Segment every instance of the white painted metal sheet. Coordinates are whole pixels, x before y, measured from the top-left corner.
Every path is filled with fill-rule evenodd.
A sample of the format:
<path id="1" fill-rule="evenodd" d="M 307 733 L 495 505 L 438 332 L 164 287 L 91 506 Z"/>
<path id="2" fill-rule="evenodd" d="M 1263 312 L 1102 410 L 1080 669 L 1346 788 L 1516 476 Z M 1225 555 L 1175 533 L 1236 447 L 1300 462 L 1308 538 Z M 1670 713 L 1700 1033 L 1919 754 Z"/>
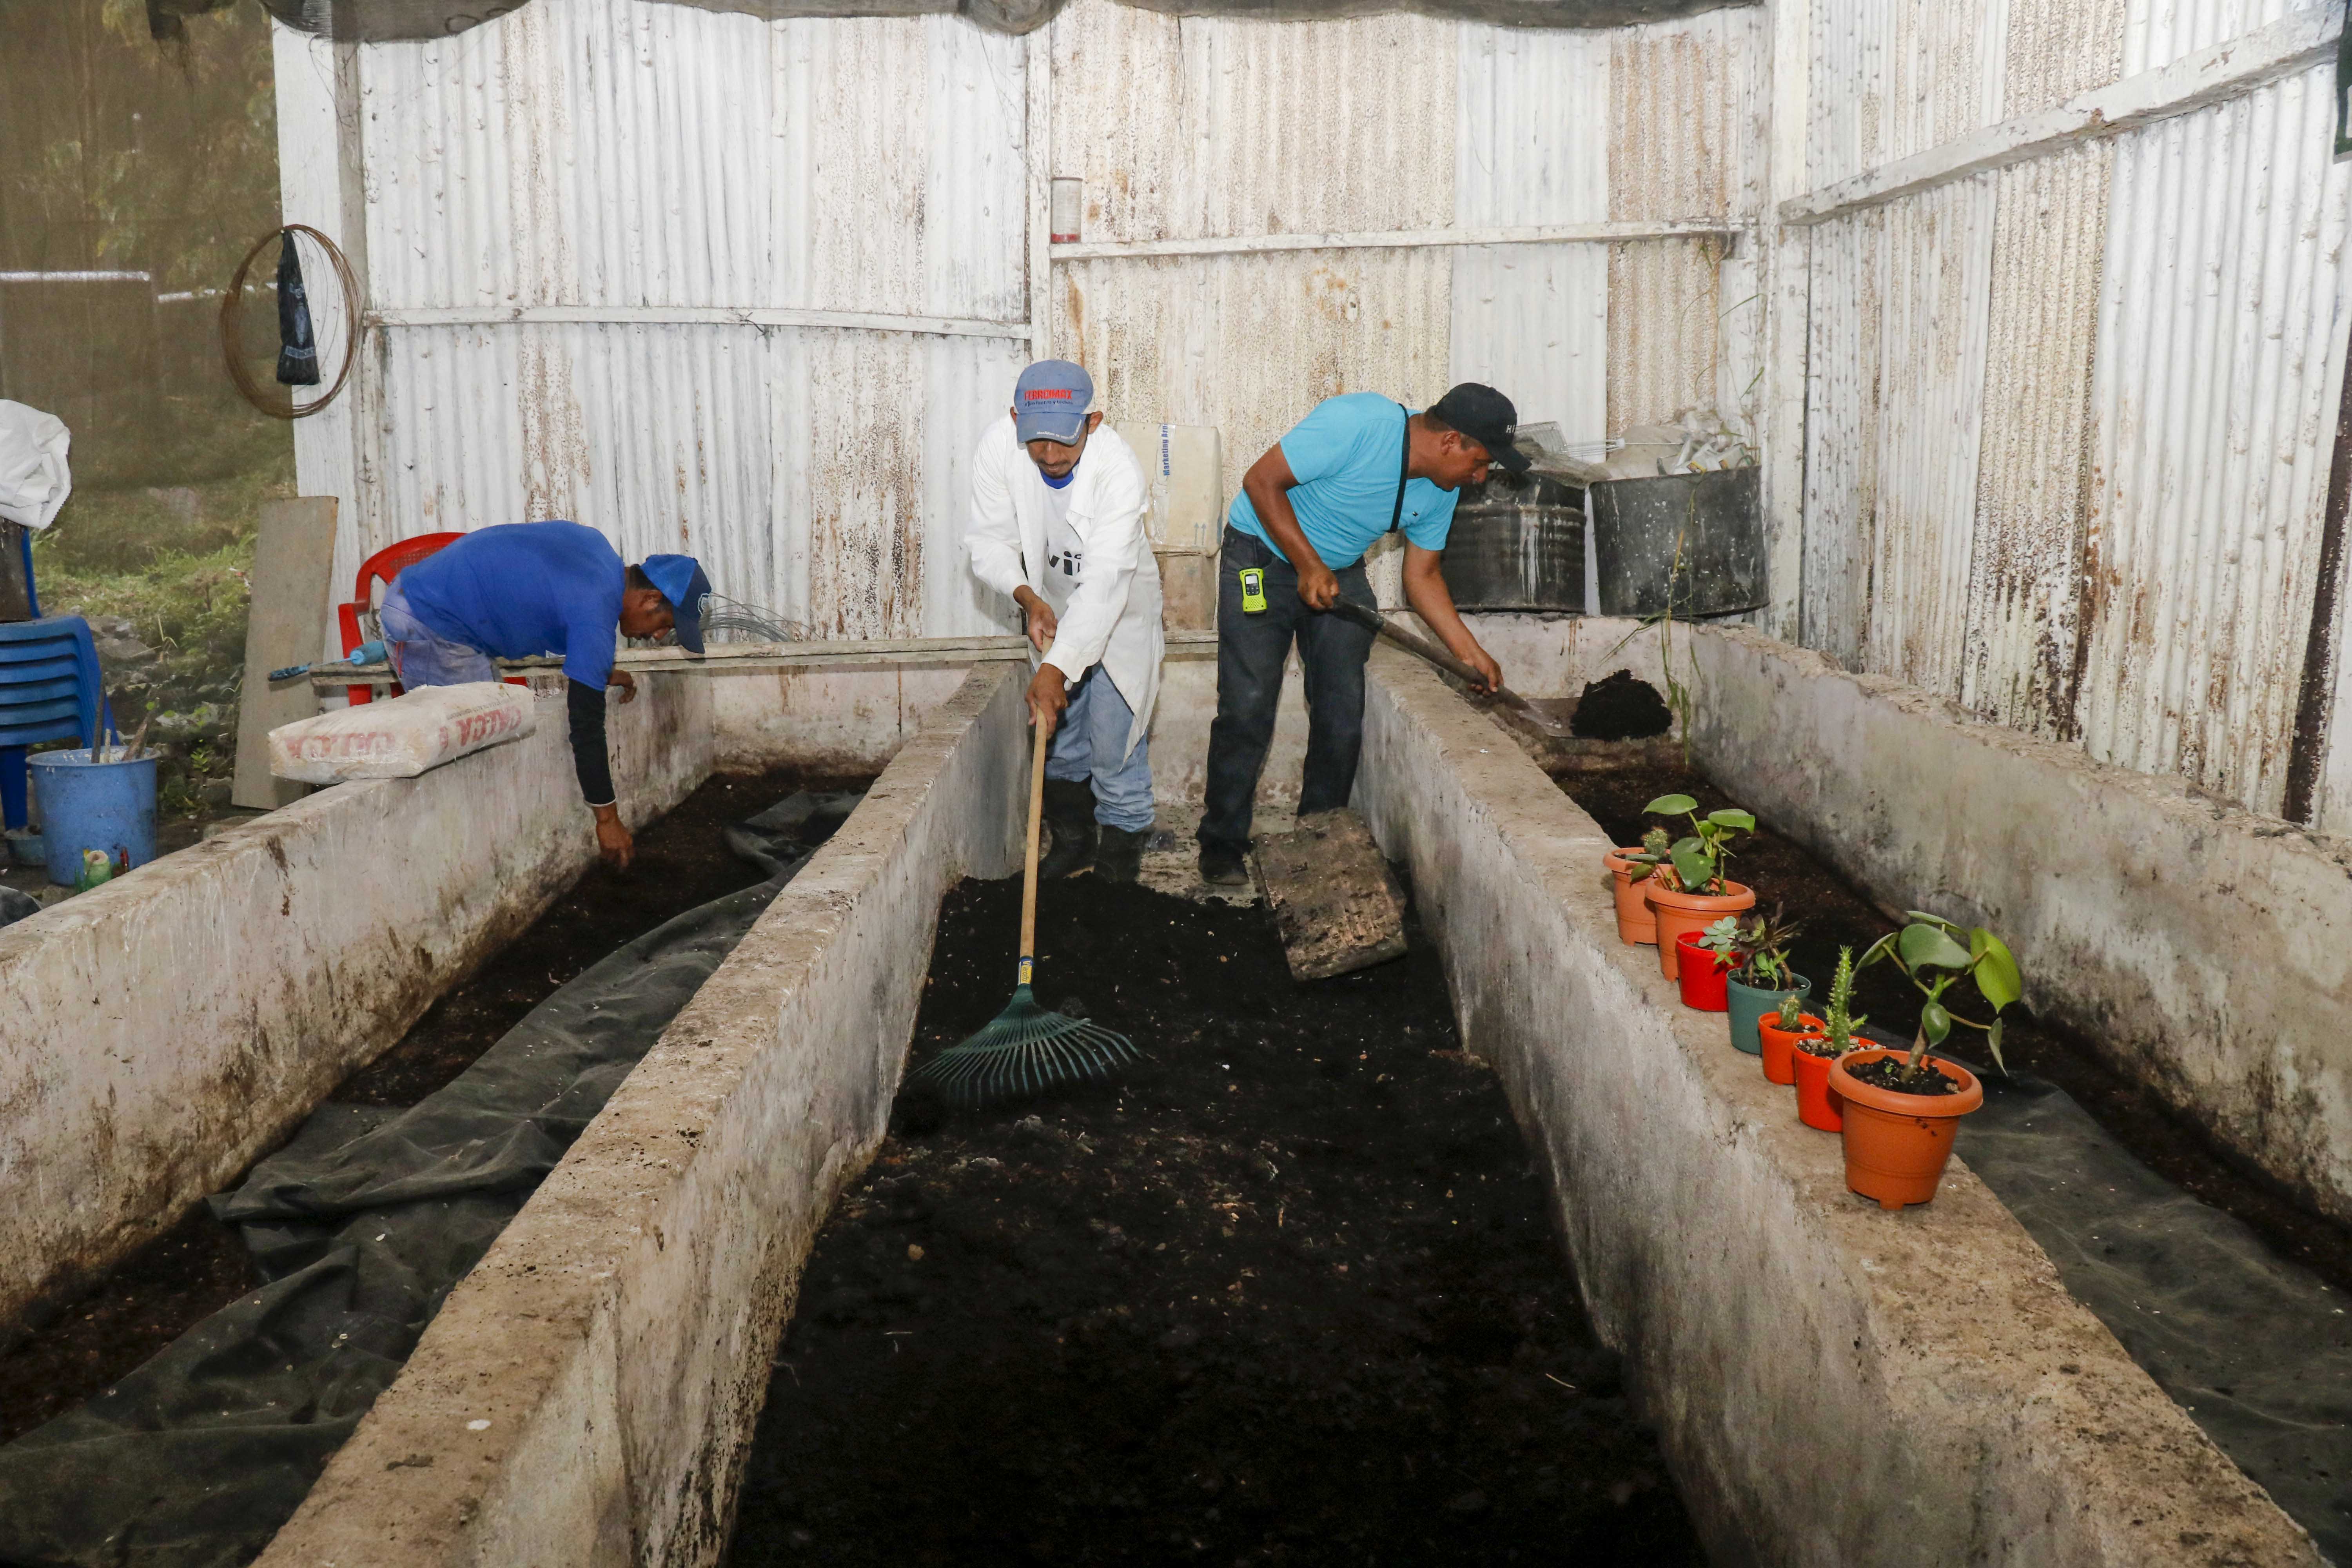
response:
<path id="1" fill-rule="evenodd" d="M 1976 509 L 1990 284 L 1994 195 L 1990 179 L 1980 175 L 1889 204 L 1884 220 L 1881 351 L 1876 371 L 1880 444 L 1866 668 L 1946 696 L 1958 694 Z"/>
<path id="2" fill-rule="evenodd" d="M 2083 533 L 2088 481 L 2088 403 L 2113 144 L 2101 141 L 1995 174 L 1990 338 L 1965 659 L 1958 696 L 1970 710 L 2029 732 L 2054 739 L 2071 733 Z"/>
<path id="3" fill-rule="evenodd" d="M 1751 78 L 1763 56 L 1763 20 L 1759 11 L 1744 8 L 1613 32 L 1608 96 L 1610 217 L 1632 219 L 1754 212 L 1761 198 L 1760 152 Z M 1666 423 L 1684 408 L 1728 405 L 1735 414 L 1747 376 L 1727 390 L 1720 383 L 1723 366 L 1721 319 L 1727 303 L 1720 288 L 1721 241 L 1706 239 L 1643 242 L 1610 247 L 1607 433 L 1619 435 L 1628 425 Z"/>
<path id="4" fill-rule="evenodd" d="M 2087 531 L 2080 731 L 2093 756 L 2147 772 L 2176 773 L 2260 811 L 2279 809 L 2312 604 L 2336 395 L 2326 369 L 2344 330 L 2344 241 L 2352 170 L 2332 163 L 2333 75 L 2325 67 L 2223 105 L 2117 139 L 2093 388 L 2092 500 Z"/>
<path id="5" fill-rule="evenodd" d="M 1875 207 L 1822 224 L 1811 237 L 1805 419 L 1804 513 L 1800 602 L 1800 640 L 1852 669 L 1861 669 L 1869 621 L 1870 575 L 1879 479 L 1879 413 L 1877 394 L 1885 208 Z"/>
<path id="6" fill-rule="evenodd" d="M 1815 189 L 1936 146 L 2001 120 L 2010 0 L 1813 0 L 1809 179 Z"/>
<path id="7" fill-rule="evenodd" d="M 946 635 L 1003 628 L 1004 607 L 984 602 L 961 557 L 962 483 L 970 451 L 1026 358 L 1024 44 L 946 17 L 769 21 L 629 0 L 564 0 L 530 6 L 451 40 L 362 49 L 373 303 L 388 312 L 434 308 L 803 309 L 1011 322 L 1003 337 L 706 324 L 402 325 L 384 330 L 383 524 L 350 547 L 354 557 L 408 533 L 562 515 L 600 527 L 629 555 L 683 549 L 702 557 L 719 588 L 842 637 Z"/>
<path id="8" fill-rule="evenodd" d="M 1458 226 L 1591 222 L 1610 217 L 1610 38 L 1604 34 L 1463 25 L 1458 32 L 1455 215 Z M 1475 380 L 1498 387 L 1513 399 L 1523 422 L 1556 421 L 1570 440 L 1598 440 L 1607 433 L 1608 248 L 1603 245 L 1464 247 L 1453 259 L 1448 382 Z"/>
<path id="9" fill-rule="evenodd" d="M 2126 0 L 2122 56 L 2125 75 L 2155 69 L 2198 50 L 2228 42 L 2294 13 L 2326 9 L 2332 0 Z"/>
<path id="10" fill-rule="evenodd" d="M 1447 226 L 1454 218 L 1455 24 L 1401 14 L 1304 23 L 1171 16 L 1105 0 L 1078 0 L 1051 24 L 1054 89 L 1052 173 L 1084 180 L 1082 238 L 1088 241 L 1399 230 Z"/>

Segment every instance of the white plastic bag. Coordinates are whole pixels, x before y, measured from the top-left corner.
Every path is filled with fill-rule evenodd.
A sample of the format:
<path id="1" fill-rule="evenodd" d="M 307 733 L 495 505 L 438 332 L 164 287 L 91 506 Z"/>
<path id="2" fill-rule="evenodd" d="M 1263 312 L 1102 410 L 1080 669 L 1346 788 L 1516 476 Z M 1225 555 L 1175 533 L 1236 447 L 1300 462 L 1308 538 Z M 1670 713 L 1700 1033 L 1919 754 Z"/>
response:
<path id="1" fill-rule="evenodd" d="M 71 491 L 68 457 L 70 438 L 68 427 L 57 417 L 18 403 L 0 400 L 0 518 L 37 531 L 48 527 Z"/>
<path id="2" fill-rule="evenodd" d="M 268 735 L 271 772 L 278 777 L 318 784 L 361 779 L 415 776 L 462 756 L 531 734 L 537 727 L 529 689 L 499 682 L 478 682 L 410 690 L 396 698 L 358 705 L 276 728 Z"/>

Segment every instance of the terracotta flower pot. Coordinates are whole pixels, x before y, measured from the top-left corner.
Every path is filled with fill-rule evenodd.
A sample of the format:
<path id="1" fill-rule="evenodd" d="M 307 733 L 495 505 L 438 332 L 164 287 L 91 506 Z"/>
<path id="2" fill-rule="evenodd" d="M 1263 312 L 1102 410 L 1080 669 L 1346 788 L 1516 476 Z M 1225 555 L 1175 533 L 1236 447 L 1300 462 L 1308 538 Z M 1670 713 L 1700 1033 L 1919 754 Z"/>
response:
<path id="1" fill-rule="evenodd" d="M 1982 1085 L 1968 1069 L 1948 1060 L 1929 1056 L 1927 1064 L 1961 1087 L 1957 1093 L 1920 1096 L 1886 1089 L 1854 1079 L 1848 1068 L 1907 1054 L 1885 1048 L 1852 1051 L 1830 1068 L 1829 1089 L 1846 1101 L 1843 1131 L 1847 1180 L 1850 1190 L 1876 1200 L 1887 1211 L 1932 1201 L 1953 1145 L 1958 1118 L 1982 1106 Z"/>
<path id="2" fill-rule="evenodd" d="M 1841 1131 L 1844 1125 L 1840 1100 L 1829 1082 L 1833 1060 L 1795 1048 L 1791 1053 L 1800 1119 L 1806 1126 L 1831 1132 Z"/>
<path id="3" fill-rule="evenodd" d="M 1795 984 L 1784 989 L 1766 989 L 1748 984 L 1734 975 L 1726 982 L 1730 1042 L 1734 1048 L 1752 1055 L 1759 1052 L 1761 1024 L 1778 1009 L 1783 997 L 1794 995 L 1801 1002 L 1810 994 L 1810 980 L 1802 976 L 1790 975 Z"/>
<path id="4" fill-rule="evenodd" d="M 1683 1005 L 1695 1010 L 1722 1012 L 1727 1009 L 1727 988 L 1730 968 L 1723 958 L 1699 945 L 1703 938 L 1700 932 L 1685 931 L 1675 939 L 1681 950 L 1677 956 L 1677 977 Z"/>
<path id="5" fill-rule="evenodd" d="M 1654 944 L 1657 940 L 1655 917 L 1646 902 L 1647 879 L 1635 883 L 1631 875 L 1636 865 L 1627 858 L 1639 851 L 1633 849 L 1612 849 L 1602 858 L 1612 877 L 1620 941 L 1629 944 Z"/>
<path id="6" fill-rule="evenodd" d="M 1784 1086 L 1795 1084 L 1794 1042 L 1801 1037 L 1819 1037 L 1825 1026 L 1824 1020 L 1809 1014 L 1801 1014 L 1799 1029 L 1788 1030 L 1779 1026 L 1776 1015 L 1767 1014 L 1758 1026 L 1763 1072 L 1769 1081 Z"/>
<path id="7" fill-rule="evenodd" d="M 1668 980 L 1678 976 L 1675 939 L 1685 931 L 1701 931 L 1724 915 L 1742 913 L 1754 907 L 1757 898 L 1752 889 L 1727 879 L 1723 894 L 1693 894 L 1667 889 L 1661 876 L 1654 875 L 1642 885 L 1657 921 L 1658 945 L 1662 972 Z"/>

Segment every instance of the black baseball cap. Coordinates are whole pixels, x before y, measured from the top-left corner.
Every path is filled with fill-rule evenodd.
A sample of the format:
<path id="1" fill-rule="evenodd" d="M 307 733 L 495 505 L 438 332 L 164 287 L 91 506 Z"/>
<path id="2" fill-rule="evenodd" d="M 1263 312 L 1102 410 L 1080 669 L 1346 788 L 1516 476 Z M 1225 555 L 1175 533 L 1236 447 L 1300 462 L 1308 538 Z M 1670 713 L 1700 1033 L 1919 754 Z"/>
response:
<path id="1" fill-rule="evenodd" d="M 1455 385 L 1427 411 L 1439 421 L 1486 448 L 1496 464 L 1513 475 L 1528 472 L 1531 460 L 1515 447 L 1516 409 L 1511 401 L 1496 389 L 1480 384 L 1467 383 Z"/>

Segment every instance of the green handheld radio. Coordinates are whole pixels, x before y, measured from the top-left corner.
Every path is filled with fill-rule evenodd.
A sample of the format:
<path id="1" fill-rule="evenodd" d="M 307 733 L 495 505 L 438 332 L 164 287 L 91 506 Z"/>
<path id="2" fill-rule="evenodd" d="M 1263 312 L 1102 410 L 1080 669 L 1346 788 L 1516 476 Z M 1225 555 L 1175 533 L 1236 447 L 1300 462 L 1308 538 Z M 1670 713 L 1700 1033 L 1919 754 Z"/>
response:
<path id="1" fill-rule="evenodd" d="M 1239 572 L 1242 593 L 1242 606 L 1245 614 L 1256 615 L 1264 613 L 1268 608 L 1264 587 L 1265 574 L 1263 568 L 1245 568 Z"/>

